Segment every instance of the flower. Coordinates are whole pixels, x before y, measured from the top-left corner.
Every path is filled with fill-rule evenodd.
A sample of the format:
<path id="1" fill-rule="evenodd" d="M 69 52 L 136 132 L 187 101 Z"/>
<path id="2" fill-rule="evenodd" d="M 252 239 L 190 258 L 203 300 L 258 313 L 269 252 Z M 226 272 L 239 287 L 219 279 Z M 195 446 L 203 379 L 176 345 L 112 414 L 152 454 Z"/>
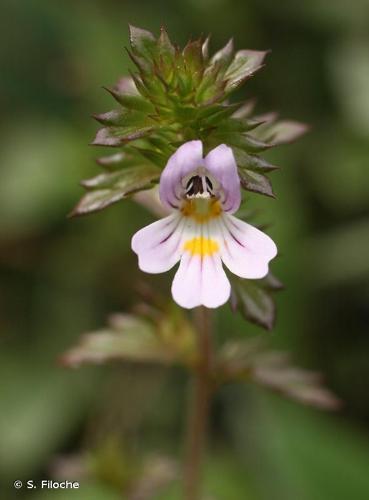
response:
<path id="1" fill-rule="evenodd" d="M 241 200 L 240 182 L 232 149 L 223 144 L 210 151 L 204 159 L 202 141 L 196 140 L 183 144 L 170 158 L 161 175 L 159 189 L 161 202 L 172 211 L 170 215 L 138 231 L 132 238 L 132 249 L 138 255 L 139 269 L 149 273 L 161 273 L 169 270 L 177 263 L 181 261 L 172 284 L 172 294 L 175 301 L 184 308 L 191 308 L 202 305 L 212 309 L 223 305 L 230 297 L 231 287 L 222 265 L 222 261 L 231 272 L 242 278 L 256 279 L 263 278 L 268 272 L 268 262 L 277 255 L 276 245 L 270 237 L 254 227 L 231 215 L 238 210 Z"/>

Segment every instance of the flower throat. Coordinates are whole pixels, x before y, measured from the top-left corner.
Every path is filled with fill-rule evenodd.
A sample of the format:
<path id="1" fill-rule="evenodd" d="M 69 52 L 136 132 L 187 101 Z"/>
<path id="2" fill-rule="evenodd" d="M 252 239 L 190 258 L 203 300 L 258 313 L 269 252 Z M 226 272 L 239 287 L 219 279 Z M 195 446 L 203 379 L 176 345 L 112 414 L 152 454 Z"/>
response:
<path id="1" fill-rule="evenodd" d="M 207 175 L 196 175 L 191 177 L 188 181 L 186 185 L 185 193 L 187 198 L 208 198 L 214 196 L 213 188 L 213 184 Z"/>

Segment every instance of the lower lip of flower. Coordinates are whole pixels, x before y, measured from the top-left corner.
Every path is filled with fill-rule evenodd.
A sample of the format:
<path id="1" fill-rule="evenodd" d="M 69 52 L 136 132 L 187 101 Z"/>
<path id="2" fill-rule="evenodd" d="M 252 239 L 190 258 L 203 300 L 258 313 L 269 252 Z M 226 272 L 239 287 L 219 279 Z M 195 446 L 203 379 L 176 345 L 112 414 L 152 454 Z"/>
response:
<path id="1" fill-rule="evenodd" d="M 208 221 L 221 215 L 222 209 L 220 202 L 216 199 L 203 199 L 199 198 L 197 199 L 190 199 L 185 201 L 181 208 L 181 212 L 183 216 L 192 218 L 194 220 L 198 223 L 201 224 L 208 222 Z"/>

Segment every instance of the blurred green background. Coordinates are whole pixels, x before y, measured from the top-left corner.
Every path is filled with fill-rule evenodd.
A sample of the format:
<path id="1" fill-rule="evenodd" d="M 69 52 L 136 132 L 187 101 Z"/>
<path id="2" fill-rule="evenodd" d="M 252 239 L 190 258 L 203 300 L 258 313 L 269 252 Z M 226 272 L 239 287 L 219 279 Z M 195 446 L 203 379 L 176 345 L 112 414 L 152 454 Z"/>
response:
<path id="1" fill-rule="evenodd" d="M 329 415 L 301 407 L 250 387 L 228 386 L 217 396 L 212 413 L 210 451 L 206 466 L 206 488 L 211 498 L 230 500 L 362 500 L 369 498 L 368 449 L 369 400 L 367 394 L 369 375 L 368 351 L 369 293 L 369 70 L 368 0 L 329 2 L 310 0 L 275 2 L 271 0 L 62 0 L 2 0 L 0 59 L 1 68 L 0 227 L 0 310 L 1 340 L 0 363 L 0 498 L 61 499 L 122 499 L 122 484 L 140 465 L 145 454 L 181 455 L 187 380 L 180 371 L 123 367 L 95 367 L 69 371 L 57 365 L 57 357 L 78 340 L 80 333 L 101 327 L 110 312 L 128 310 L 135 301 L 133 285 L 141 276 L 129 246 L 131 235 L 153 218 L 130 200 L 83 219 L 66 220 L 66 215 L 83 193 L 78 180 L 98 173 L 94 158 L 105 151 L 87 147 L 97 128 L 90 115 L 113 108 L 112 99 L 100 86 L 113 84 L 130 66 L 124 47 L 128 45 L 128 22 L 157 32 L 163 23 L 174 41 L 182 45 L 188 38 L 211 33 L 213 50 L 221 47 L 233 35 L 237 48 L 272 49 L 266 68 L 242 89 L 239 98 L 258 96 L 258 111 L 279 110 L 282 116 L 310 123 L 313 130 L 298 143 L 269 154 L 269 159 L 284 169 L 272 175 L 277 201 L 251 195 L 249 204 L 261 210 L 261 218 L 271 223 L 269 231 L 279 246 L 281 255 L 272 268 L 287 286 L 278 298 L 277 329 L 270 335 L 232 315 L 226 305 L 217 314 L 218 335 L 269 336 L 272 346 L 291 350 L 299 365 L 324 372 L 327 383 L 345 403 L 340 413 Z M 81 481 L 79 491 L 14 490 L 13 481 L 64 476 Z M 179 499 L 175 485 L 154 498 Z M 148 280 L 168 291 L 169 276 Z"/>

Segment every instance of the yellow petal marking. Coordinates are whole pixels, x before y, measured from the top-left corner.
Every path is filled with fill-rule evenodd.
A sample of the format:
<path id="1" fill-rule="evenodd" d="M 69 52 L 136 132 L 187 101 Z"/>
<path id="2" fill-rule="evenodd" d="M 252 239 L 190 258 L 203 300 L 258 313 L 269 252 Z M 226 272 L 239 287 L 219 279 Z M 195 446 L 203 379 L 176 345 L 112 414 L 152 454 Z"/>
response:
<path id="1" fill-rule="evenodd" d="M 214 240 L 209 238 L 201 237 L 196 237 L 186 241 L 184 245 L 184 250 L 187 251 L 193 255 L 197 255 L 203 257 L 210 256 L 219 251 L 219 247 L 218 243 Z"/>
<path id="2" fill-rule="evenodd" d="M 187 200 L 181 209 L 182 214 L 186 217 L 190 217 L 198 223 L 201 224 L 205 223 L 214 218 L 219 216 L 222 212 L 222 207 L 218 200 L 190 199 L 192 200 Z"/>

